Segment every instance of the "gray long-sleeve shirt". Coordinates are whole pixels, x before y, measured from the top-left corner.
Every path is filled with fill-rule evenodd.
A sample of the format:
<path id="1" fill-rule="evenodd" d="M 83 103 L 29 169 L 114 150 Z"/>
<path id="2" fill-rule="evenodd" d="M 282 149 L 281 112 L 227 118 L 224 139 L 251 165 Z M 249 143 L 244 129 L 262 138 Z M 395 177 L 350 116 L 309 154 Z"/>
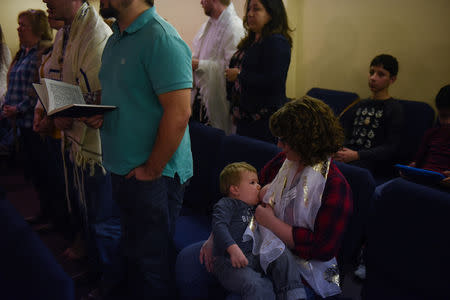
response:
<path id="1" fill-rule="evenodd" d="M 227 197 L 224 197 L 216 203 L 213 210 L 212 229 L 214 237 L 214 255 L 228 256 L 226 249 L 233 244 L 237 244 L 246 256 L 252 252 L 252 240 L 245 242 L 242 241 L 243 234 L 253 216 L 255 207 L 251 206 L 240 200 Z"/>

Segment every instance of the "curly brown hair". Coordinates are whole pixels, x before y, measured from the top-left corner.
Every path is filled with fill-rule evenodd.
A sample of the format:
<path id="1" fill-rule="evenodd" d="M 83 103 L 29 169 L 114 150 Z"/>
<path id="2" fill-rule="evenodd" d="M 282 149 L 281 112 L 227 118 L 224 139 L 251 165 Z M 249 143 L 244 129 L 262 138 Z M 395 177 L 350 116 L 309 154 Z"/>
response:
<path id="1" fill-rule="evenodd" d="M 331 155 L 338 151 L 342 147 L 344 139 L 344 132 L 337 118 L 334 114 L 330 107 L 320 100 L 305 95 L 302 99 L 293 100 L 287 103 L 270 117 L 270 129 L 273 135 L 279 138 L 298 154 L 305 165 L 311 166 L 325 160 Z"/>

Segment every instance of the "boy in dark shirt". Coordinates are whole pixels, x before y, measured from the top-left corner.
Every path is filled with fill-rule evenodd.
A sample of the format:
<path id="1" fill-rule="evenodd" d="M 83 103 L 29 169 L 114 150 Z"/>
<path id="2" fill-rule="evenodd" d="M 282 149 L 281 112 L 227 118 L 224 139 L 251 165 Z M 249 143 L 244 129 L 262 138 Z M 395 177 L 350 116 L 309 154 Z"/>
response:
<path id="1" fill-rule="evenodd" d="M 337 152 L 335 156 L 335 160 L 351 164 L 371 170 L 373 172 L 382 165 L 391 164 L 400 143 L 401 130 L 403 125 L 403 111 L 400 103 L 389 95 L 389 87 L 396 81 L 398 70 L 398 63 L 395 57 L 385 54 L 374 57 L 371 63 L 369 71 L 368 84 L 372 94 L 369 99 L 362 100 L 352 107 L 343 115 L 341 119 L 346 138 L 343 149 Z"/>
<path id="2" fill-rule="evenodd" d="M 423 138 L 420 146 L 415 158 L 415 161 L 410 164 L 410 166 L 429 170 L 442 173 L 447 177 L 442 182 L 447 185 L 450 184 L 450 85 L 442 87 L 436 97 L 436 106 L 438 113 L 438 124 L 426 132 Z"/>
<path id="3" fill-rule="evenodd" d="M 214 255 L 216 259 L 214 263 L 213 273 L 227 290 L 241 295 L 243 299 L 297 299 L 306 298 L 298 266 L 289 250 L 285 250 L 282 255 L 270 264 L 267 269 L 267 278 L 260 265 L 259 256 L 252 255 L 253 240 L 243 242 L 243 235 L 249 223 L 253 222 L 253 214 L 256 206 L 260 201 L 260 188 L 256 169 L 244 161 L 227 165 L 220 174 L 220 191 L 228 197 L 221 198 L 214 207 L 213 214 L 212 228 L 214 240 Z"/>

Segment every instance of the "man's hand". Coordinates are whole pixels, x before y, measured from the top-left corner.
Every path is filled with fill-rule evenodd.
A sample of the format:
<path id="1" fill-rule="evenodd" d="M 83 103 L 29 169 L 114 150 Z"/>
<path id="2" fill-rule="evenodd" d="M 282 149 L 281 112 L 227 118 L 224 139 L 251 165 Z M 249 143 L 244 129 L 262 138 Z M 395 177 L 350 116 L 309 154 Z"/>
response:
<path id="1" fill-rule="evenodd" d="M 39 126 L 42 119 L 42 111 L 40 110 L 35 110 L 34 114 L 33 125 L 33 131 L 38 133 L 40 130 L 40 126 Z"/>
<path id="2" fill-rule="evenodd" d="M 199 64 L 199 60 L 200 59 L 192 58 L 192 70 L 195 71 L 198 69 Z"/>
<path id="3" fill-rule="evenodd" d="M 229 68 L 225 70 L 225 76 L 226 80 L 230 82 L 234 82 L 237 78 L 240 72 L 241 71 L 237 68 Z"/>
<path id="4" fill-rule="evenodd" d="M 347 163 L 352 161 L 359 160 L 359 156 L 358 152 L 345 147 L 343 149 L 339 151 L 334 155 L 334 159 L 337 161 L 343 162 Z"/>
<path id="5" fill-rule="evenodd" d="M 229 253 L 231 262 L 233 267 L 236 268 L 242 268 L 247 266 L 248 265 L 248 261 L 242 251 L 237 244 L 233 244 L 227 248 L 227 252 Z"/>
<path id="6" fill-rule="evenodd" d="M 73 118 L 67 117 L 57 117 L 54 119 L 54 123 L 57 129 L 62 130 L 66 130 L 71 128 L 73 124 Z"/>
<path id="7" fill-rule="evenodd" d="M 101 115 L 95 115 L 91 117 L 84 117 L 80 118 L 80 121 L 84 122 L 89 127 L 97 129 L 101 127 L 103 123 L 103 115 L 99 114 Z"/>
<path id="8" fill-rule="evenodd" d="M 213 234 L 211 233 L 208 239 L 202 246 L 200 250 L 200 254 L 199 258 L 201 264 L 204 264 L 208 272 L 212 272 L 213 270 L 214 262 L 215 258 L 213 255 L 213 243 L 214 245 L 213 238 Z"/>
<path id="9" fill-rule="evenodd" d="M 139 181 L 151 181 L 156 179 L 162 176 L 162 172 L 163 170 L 152 167 L 147 164 L 144 164 L 132 170 L 127 174 L 126 179 L 130 179 L 130 178 L 134 177 Z"/>
<path id="10" fill-rule="evenodd" d="M 4 105 L 3 108 L 3 115 L 8 118 L 10 118 L 16 115 L 17 113 L 17 108 L 16 106 L 8 105 Z"/>
<path id="11" fill-rule="evenodd" d="M 52 120 L 45 116 L 45 117 L 41 119 L 36 123 L 36 118 L 33 125 L 33 130 L 36 132 L 41 134 L 50 133 L 53 128 L 53 125 Z"/>

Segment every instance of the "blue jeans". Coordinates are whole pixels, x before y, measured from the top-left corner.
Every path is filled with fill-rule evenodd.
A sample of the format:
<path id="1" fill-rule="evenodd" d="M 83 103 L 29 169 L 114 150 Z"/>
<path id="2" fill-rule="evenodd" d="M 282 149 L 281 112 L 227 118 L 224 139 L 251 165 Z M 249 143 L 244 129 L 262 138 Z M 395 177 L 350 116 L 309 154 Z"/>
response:
<path id="1" fill-rule="evenodd" d="M 267 270 L 266 276 L 260 265 L 259 256 L 251 255 L 246 255 L 249 263 L 248 266 L 243 268 L 234 268 L 231 263 L 230 259 L 222 256 L 216 258 L 213 272 L 219 281 L 226 290 L 241 295 L 242 299 L 265 299 L 263 300 L 274 299 L 281 300 L 305 298 L 304 288 L 300 274 L 300 270 L 296 262 L 292 253 L 286 249 L 277 259 L 270 264 Z"/>
<path id="2" fill-rule="evenodd" d="M 213 272 L 222 285 L 227 291 L 239 294 L 243 300 L 248 300 L 252 299 L 257 300 L 275 300 L 275 295 L 273 286 L 271 280 L 267 277 L 263 275 L 263 272 L 259 264 L 259 256 L 248 255 L 247 258 L 249 262 L 248 266 L 243 268 L 234 268 L 231 264 L 230 259 L 222 256 L 216 258 Z"/>
<path id="3" fill-rule="evenodd" d="M 118 260 L 119 252 L 118 248 L 121 234 L 120 219 L 120 211 L 118 205 L 114 201 L 112 195 L 111 175 L 108 173 L 104 174 L 99 166 L 96 166 L 95 174 L 92 176 L 89 175 L 89 170 L 84 171 L 84 184 L 87 209 L 87 227 L 88 255 L 93 263 L 97 265 L 97 269 L 108 276 L 113 264 Z"/>
<path id="4" fill-rule="evenodd" d="M 200 249 L 204 242 L 205 241 L 201 241 L 186 247 L 178 255 L 176 265 L 176 280 L 179 293 L 179 298 L 183 300 L 206 299 L 215 299 L 223 297 L 224 293 L 226 294 L 216 278 L 210 273 L 208 273 L 204 265 L 200 264 L 199 257 Z M 320 299 L 309 286 L 304 286 L 306 295 L 306 300 L 316 300 Z M 226 297 L 227 300 L 238 300 L 242 298 L 236 294 L 231 294 Z"/>
<path id="5" fill-rule="evenodd" d="M 127 179 L 123 176 L 112 174 L 113 197 L 119 205 L 121 213 L 122 239 L 122 246 L 127 278 L 129 299 L 173 299 L 175 295 L 174 278 L 175 248 L 173 242 L 173 237 L 175 230 L 175 221 L 181 208 L 184 191 L 184 184 L 180 184 L 178 177 L 172 178 L 164 176 L 153 181 L 139 181 L 134 178 Z"/>

